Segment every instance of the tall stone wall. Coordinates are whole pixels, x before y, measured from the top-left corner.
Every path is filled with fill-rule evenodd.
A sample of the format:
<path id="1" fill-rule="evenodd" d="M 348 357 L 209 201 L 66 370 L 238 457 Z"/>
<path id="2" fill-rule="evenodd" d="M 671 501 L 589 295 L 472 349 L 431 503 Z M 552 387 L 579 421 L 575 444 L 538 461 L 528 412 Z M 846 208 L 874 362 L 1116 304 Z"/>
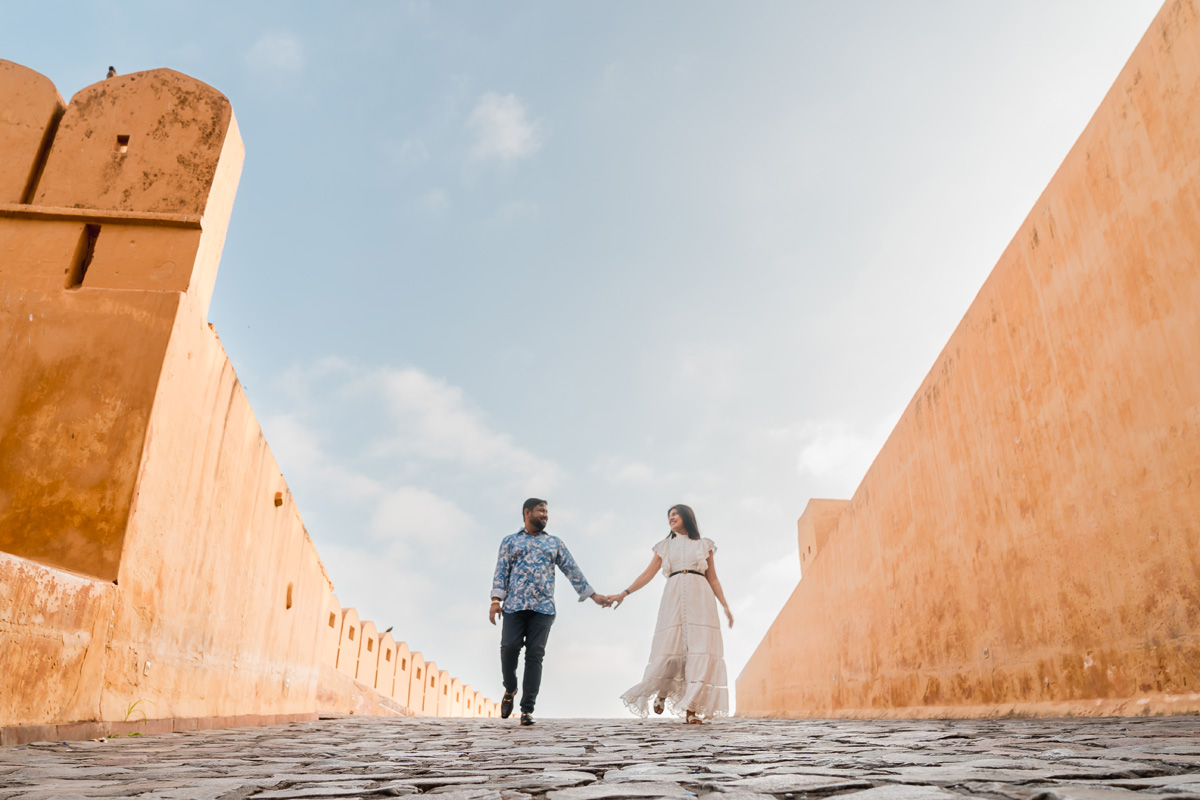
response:
<path id="1" fill-rule="evenodd" d="M 229 722 L 312 717 L 319 709 L 364 713 L 409 713 L 409 650 L 398 673 L 399 644 L 353 614 L 358 636 L 352 647 L 344 639 L 346 618 L 225 351 L 206 317 L 243 159 L 242 141 L 227 98 L 203 83 L 166 69 L 115 77 L 81 90 L 67 106 L 45 76 L 0 60 L 0 514 L 0 725 L 8 739 L 66 735 L 63 726 L 148 720 Z"/>
<path id="2" fill-rule="evenodd" d="M 804 567 L 800 583 L 737 681 L 738 713 L 755 716 L 1073 714 L 1200 712 L 1200 2 L 1169 0 L 992 272 L 848 504 L 811 506 L 799 523 Z"/>

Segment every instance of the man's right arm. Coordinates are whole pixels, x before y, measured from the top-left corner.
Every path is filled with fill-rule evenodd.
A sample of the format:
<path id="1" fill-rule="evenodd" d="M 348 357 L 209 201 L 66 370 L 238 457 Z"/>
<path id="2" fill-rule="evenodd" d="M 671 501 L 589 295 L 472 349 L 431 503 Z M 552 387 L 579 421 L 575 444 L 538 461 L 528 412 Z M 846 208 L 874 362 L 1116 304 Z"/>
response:
<path id="1" fill-rule="evenodd" d="M 502 542 L 499 549 L 493 580 L 491 592 L 491 603 L 489 611 L 489 621 L 495 625 L 496 615 L 500 612 L 501 604 L 507 595 L 509 577 L 512 565 L 512 551 L 507 536 Z"/>

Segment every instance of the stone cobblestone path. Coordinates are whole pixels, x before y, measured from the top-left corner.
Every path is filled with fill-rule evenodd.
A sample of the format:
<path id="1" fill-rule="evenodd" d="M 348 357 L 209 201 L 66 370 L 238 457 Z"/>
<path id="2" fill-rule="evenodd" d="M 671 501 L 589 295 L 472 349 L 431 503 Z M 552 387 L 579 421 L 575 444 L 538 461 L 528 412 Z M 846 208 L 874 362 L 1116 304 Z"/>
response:
<path id="1" fill-rule="evenodd" d="M 312 723 L 0 748 L 0 800 L 68 798 L 161 798 L 173 800 L 286 800 L 290 798 L 377 798 L 430 794 L 434 800 L 614 800 L 625 798 L 712 798 L 716 800 L 794 800 L 833 796 L 858 800 L 938 800 L 961 797 L 1034 800 L 1200 799 L 1200 718 L 920 721 L 723 720 L 697 727 L 661 720 L 542 720 L 531 729 L 507 720 L 342 717 Z"/>

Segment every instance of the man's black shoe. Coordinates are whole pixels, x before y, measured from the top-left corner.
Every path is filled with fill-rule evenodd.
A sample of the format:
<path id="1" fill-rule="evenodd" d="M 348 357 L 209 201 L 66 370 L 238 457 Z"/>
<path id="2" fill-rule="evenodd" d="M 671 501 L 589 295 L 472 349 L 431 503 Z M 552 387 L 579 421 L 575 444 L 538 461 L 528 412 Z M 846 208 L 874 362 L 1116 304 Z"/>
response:
<path id="1" fill-rule="evenodd" d="M 503 695 L 500 707 L 500 717 L 506 719 L 511 715 L 513 708 L 514 693 L 506 693 Z"/>
<path id="2" fill-rule="evenodd" d="M 522 713 L 521 715 L 520 724 L 523 726 L 531 726 L 535 724 L 533 717 L 531 713 Z"/>

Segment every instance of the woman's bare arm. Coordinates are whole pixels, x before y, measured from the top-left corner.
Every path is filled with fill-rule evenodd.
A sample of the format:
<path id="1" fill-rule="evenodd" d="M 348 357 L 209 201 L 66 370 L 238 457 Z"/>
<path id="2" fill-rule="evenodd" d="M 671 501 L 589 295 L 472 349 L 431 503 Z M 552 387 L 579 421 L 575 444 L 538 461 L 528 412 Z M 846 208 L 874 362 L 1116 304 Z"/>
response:
<path id="1" fill-rule="evenodd" d="M 655 553 L 645 571 L 625 590 L 621 594 L 613 596 L 612 608 L 617 608 L 626 597 L 644 586 L 650 582 L 661 567 L 662 561 L 661 556 Z"/>
<path id="2" fill-rule="evenodd" d="M 733 616 L 724 596 L 722 587 L 716 573 L 714 559 L 714 554 L 710 552 L 707 559 L 707 567 L 705 576 L 714 594 L 723 607 L 728 620 L 729 627 L 733 626 Z"/>

